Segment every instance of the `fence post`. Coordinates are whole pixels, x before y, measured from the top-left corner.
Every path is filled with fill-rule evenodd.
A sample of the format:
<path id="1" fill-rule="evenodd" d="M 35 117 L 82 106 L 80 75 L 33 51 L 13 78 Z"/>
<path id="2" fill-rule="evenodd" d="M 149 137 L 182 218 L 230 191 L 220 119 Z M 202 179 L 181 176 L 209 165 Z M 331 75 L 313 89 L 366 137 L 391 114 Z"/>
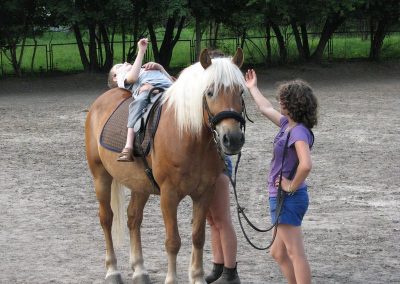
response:
<path id="1" fill-rule="evenodd" d="M 49 65 L 50 71 L 53 71 L 53 45 L 51 42 L 49 45 Z"/>
<path id="2" fill-rule="evenodd" d="M 332 59 L 333 55 L 333 33 L 332 36 L 329 38 L 328 43 L 328 59 Z"/>
<path id="3" fill-rule="evenodd" d="M 49 46 L 45 45 L 45 49 L 46 59 L 46 72 L 48 72 L 49 71 L 48 66 L 49 68 L 48 64 L 49 66 L 48 62 L 49 64 L 48 57 L 48 47 Z"/>
<path id="4" fill-rule="evenodd" d="M 3 63 L 3 51 L 4 50 L 0 49 L 0 62 L 1 66 L 2 76 L 4 76 Z"/>

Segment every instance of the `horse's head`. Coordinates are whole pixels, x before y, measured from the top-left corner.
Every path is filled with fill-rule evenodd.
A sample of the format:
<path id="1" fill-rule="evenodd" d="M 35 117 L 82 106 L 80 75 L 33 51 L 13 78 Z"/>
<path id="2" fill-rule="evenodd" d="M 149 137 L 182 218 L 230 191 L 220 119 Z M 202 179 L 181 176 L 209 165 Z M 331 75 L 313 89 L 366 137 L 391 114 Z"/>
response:
<path id="1" fill-rule="evenodd" d="M 243 93 L 246 89 L 243 75 L 239 69 L 243 62 L 243 53 L 239 47 L 233 58 L 219 58 L 211 59 L 206 48 L 200 55 L 200 63 L 204 69 L 205 76 L 203 76 L 205 86 L 206 86 L 203 97 L 203 103 L 205 114 L 208 118 L 209 125 L 214 134 L 214 138 L 224 152 L 229 155 L 236 154 L 240 152 L 245 140 L 244 131 L 245 126 Z"/>

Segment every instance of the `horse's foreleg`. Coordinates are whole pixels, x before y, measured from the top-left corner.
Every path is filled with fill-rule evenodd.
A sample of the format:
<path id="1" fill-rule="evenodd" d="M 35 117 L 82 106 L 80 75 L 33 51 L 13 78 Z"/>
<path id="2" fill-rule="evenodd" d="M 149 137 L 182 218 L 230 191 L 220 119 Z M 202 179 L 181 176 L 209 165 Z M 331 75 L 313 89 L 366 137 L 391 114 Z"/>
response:
<path id="1" fill-rule="evenodd" d="M 177 283 L 176 265 L 177 255 L 179 251 L 181 244 L 181 240 L 179 234 L 177 223 L 177 207 L 180 200 L 175 192 L 162 188 L 161 191 L 161 206 L 166 232 L 166 238 L 165 245 L 168 256 L 168 270 L 166 279 L 164 284 L 173 284 Z"/>
<path id="2" fill-rule="evenodd" d="M 130 232 L 130 263 L 131 267 L 134 272 L 133 277 L 133 283 L 144 284 L 151 283 L 148 273 L 144 266 L 144 261 L 142 251 L 141 236 L 140 227 L 142 223 L 143 217 L 143 210 L 145 205 L 149 198 L 149 194 L 140 194 L 132 192 L 130 203 L 128 209 L 128 225 Z"/>
<path id="3" fill-rule="evenodd" d="M 106 283 L 122 283 L 121 275 L 117 269 L 117 261 L 116 256 L 114 250 L 111 232 L 113 218 L 113 214 L 110 203 L 111 199 L 111 189 L 112 177 L 105 173 L 95 177 L 95 184 L 96 196 L 98 200 L 99 204 L 99 217 L 101 225 L 103 229 L 106 245 L 106 254 L 105 263 L 107 271 L 106 278 Z"/>
<path id="4" fill-rule="evenodd" d="M 204 278 L 203 259 L 203 249 L 205 241 L 205 229 L 206 217 L 208 209 L 209 200 L 208 196 L 204 196 L 199 199 L 193 200 L 193 214 L 192 237 L 192 248 L 191 263 L 189 273 L 189 277 L 190 283 L 197 284 L 201 284 L 206 283 Z"/>

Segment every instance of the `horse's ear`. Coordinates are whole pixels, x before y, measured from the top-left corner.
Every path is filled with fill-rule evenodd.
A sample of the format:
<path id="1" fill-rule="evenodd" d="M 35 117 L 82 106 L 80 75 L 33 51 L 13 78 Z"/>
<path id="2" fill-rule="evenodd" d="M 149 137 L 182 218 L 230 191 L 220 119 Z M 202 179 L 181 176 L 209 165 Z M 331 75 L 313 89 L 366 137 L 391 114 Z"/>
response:
<path id="1" fill-rule="evenodd" d="M 206 69 L 212 64 L 211 58 L 208 53 L 208 51 L 207 49 L 203 49 L 200 54 L 200 56 L 199 60 L 203 68 Z"/>
<path id="2" fill-rule="evenodd" d="M 244 56 L 242 48 L 238 47 L 236 53 L 232 59 L 232 62 L 240 68 L 243 64 L 244 60 Z"/>

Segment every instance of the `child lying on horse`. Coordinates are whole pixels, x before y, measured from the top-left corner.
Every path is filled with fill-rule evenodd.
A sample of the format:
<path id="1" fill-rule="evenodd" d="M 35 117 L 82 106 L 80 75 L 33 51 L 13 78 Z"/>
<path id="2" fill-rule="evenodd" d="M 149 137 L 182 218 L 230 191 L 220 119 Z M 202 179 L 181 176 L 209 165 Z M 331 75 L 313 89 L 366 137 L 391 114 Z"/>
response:
<path id="1" fill-rule="evenodd" d="M 133 64 L 127 63 L 113 65 L 109 73 L 108 80 L 108 86 L 111 88 L 118 87 L 126 89 L 132 92 L 134 100 L 129 106 L 129 113 L 127 126 L 128 130 L 126 144 L 119 156 L 118 161 L 125 162 L 130 162 L 134 161 L 133 155 L 134 135 L 136 129 L 135 124 L 139 119 L 143 109 L 148 105 L 147 97 L 149 90 L 155 87 L 166 89 L 172 85 L 173 79 L 160 64 L 153 62 L 148 62 L 142 66 L 142 62 L 148 45 L 148 39 L 144 38 L 138 41 L 139 50 L 136 58 Z"/>

